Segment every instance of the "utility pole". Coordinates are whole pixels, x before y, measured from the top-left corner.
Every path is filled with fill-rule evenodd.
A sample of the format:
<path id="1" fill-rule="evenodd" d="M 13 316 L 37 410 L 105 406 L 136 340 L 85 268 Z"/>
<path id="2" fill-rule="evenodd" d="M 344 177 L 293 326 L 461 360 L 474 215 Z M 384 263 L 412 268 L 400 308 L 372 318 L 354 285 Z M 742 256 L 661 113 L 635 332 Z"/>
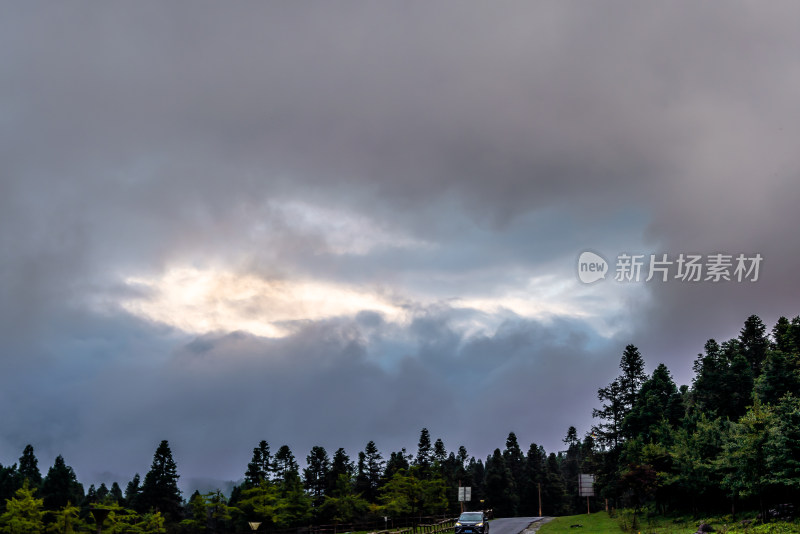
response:
<path id="1" fill-rule="evenodd" d="M 538 488 L 539 508 L 539 517 L 542 517 L 542 509 L 541 490 L 541 483 L 537 483 Z"/>

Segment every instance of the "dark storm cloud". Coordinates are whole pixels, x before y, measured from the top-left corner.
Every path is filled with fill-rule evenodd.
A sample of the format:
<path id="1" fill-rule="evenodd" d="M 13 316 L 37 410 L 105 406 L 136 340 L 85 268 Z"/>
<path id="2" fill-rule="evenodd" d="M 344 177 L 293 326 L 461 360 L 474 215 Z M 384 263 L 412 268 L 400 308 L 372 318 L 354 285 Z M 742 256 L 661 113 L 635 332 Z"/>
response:
<path id="1" fill-rule="evenodd" d="M 438 4 L 420 2 L 312 4 L 176 3 L 166 4 L 26 3 L 7 8 L 0 23 L 0 343 L 3 361 L 1 462 L 10 463 L 28 440 L 88 472 L 144 470 L 158 441 L 168 437 L 187 470 L 198 476 L 236 477 L 257 440 L 288 441 L 300 457 L 312 444 L 347 447 L 351 455 L 373 438 L 384 451 L 413 445 L 419 428 L 426 425 L 450 447 L 463 443 L 480 455 L 501 444 L 508 430 L 554 450 L 569 423 L 588 430 L 594 392 L 614 375 L 621 350 L 628 341 L 640 346 L 650 368 L 663 359 L 682 382 L 705 338 L 731 336 L 751 312 L 767 319 L 797 314 L 798 140 L 800 71 L 795 4 L 626 3 Z M 279 280 L 295 276 L 378 285 L 414 314 L 407 329 L 368 312 L 350 320 L 305 324 L 283 341 L 217 334 L 197 339 L 119 312 L 120 299 L 153 297 L 126 277 L 157 277 L 172 265 L 218 266 Z M 489 311 L 416 303 L 419 293 L 441 303 L 469 296 L 496 296 L 536 275 L 574 282 L 575 257 L 589 247 L 610 256 L 620 252 L 761 253 L 765 259 L 757 285 L 649 284 L 649 301 L 624 295 L 628 317 L 610 304 L 607 314 L 621 337 L 608 339 L 573 317 L 531 322 L 510 312 L 497 331 L 468 334 L 465 325 Z M 327 229 L 303 226 L 285 205 L 294 201 L 360 215 L 367 225 L 414 241 L 408 247 L 384 243 L 366 252 L 338 252 Z M 490 422 L 487 441 L 471 443 L 462 431 L 466 415 Z M 592 286 L 573 298 L 596 311 L 610 294 Z M 473 380 L 490 395 L 479 401 L 459 395 L 462 381 Z M 215 473 L 205 472 L 208 458 L 222 458 Z"/>
<path id="2" fill-rule="evenodd" d="M 156 355 L 160 362 L 120 358 L 114 366 L 104 366 L 79 378 L 58 376 L 65 365 L 57 365 L 46 379 L 55 386 L 46 398 L 56 408 L 34 429 L 4 415 L 11 428 L 25 428 L 25 435 L 5 434 L 6 448 L 25 440 L 36 442 L 43 464 L 61 452 L 85 479 L 123 482 L 146 470 L 158 437 L 169 439 L 184 474 L 222 479 L 241 476 L 253 446 L 265 438 L 276 448 L 286 442 L 302 460 L 313 445 L 323 445 L 331 452 L 344 446 L 353 458 L 373 438 L 385 456 L 404 446 L 413 452 L 421 427 L 427 427 L 453 449 L 462 444 L 479 457 L 501 444 L 510 430 L 521 438 L 555 448 L 569 423 L 587 422 L 587 414 L 573 414 L 569 404 L 554 405 L 540 394 L 546 380 L 560 380 L 570 396 L 585 400 L 594 396 L 578 384 L 602 368 L 604 351 L 588 353 L 589 335 L 580 323 L 559 322 L 557 330 L 528 320 L 507 321 L 495 335 L 467 338 L 450 327 L 453 311 L 441 306 L 422 313 L 402 341 L 403 356 L 388 368 L 373 351 L 381 337 L 393 335 L 393 331 L 376 332 L 345 319 L 312 324 L 286 339 L 268 340 L 240 333 L 188 340 L 176 351 Z M 5 392 L 20 413 L 44 414 L 25 396 L 24 389 Z M 474 433 L 476 423 L 483 431 Z"/>

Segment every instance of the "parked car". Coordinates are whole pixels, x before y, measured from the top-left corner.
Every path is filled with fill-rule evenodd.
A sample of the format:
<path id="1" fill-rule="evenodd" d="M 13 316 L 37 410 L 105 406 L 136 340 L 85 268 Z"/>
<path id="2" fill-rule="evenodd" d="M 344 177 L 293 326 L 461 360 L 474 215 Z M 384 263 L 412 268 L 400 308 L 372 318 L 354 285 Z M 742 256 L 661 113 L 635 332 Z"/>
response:
<path id="1" fill-rule="evenodd" d="M 489 526 L 488 519 L 485 513 L 481 511 L 475 512 L 463 512 L 459 517 L 454 528 L 454 534 L 489 534 Z"/>

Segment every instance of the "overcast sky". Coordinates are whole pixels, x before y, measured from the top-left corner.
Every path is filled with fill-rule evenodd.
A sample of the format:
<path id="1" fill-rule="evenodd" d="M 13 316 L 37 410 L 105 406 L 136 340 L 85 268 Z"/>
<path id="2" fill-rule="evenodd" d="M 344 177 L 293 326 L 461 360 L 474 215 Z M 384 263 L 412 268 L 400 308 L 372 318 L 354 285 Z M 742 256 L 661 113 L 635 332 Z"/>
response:
<path id="1" fill-rule="evenodd" d="M 313 445 L 346 449 L 353 459 L 373 439 L 385 457 L 402 446 L 414 451 L 422 426 L 447 445 L 483 459 L 514 430 L 525 450 L 532 441 L 556 452 L 570 424 L 587 433 L 598 389 L 613 379 L 625 344 L 638 345 L 650 371 L 664 361 L 679 384 L 691 384 L 691 364 L 707 338 L 733 338 L 751 313 L 761 316 L 770 329 L 778 317 L 798 315 L 800 120 L 800 6 L 793 2 L 558 2 L 324 2 L 7 3 L 0 26 L 0 464 L 15 463 L 28 442 L 34 445 L 43 473 L 60 453 L 85 485 L 126 481 L 147 471 L 160 439 L 169 439 L 186 490 L 195 478 L 240 480 L 258 440 L 289 445 L 302 462 Z M 757 279 L 684 282 L 673 263 L 667 280 L 615 281 L 620 253 L 681 255 L 762 257 Z M 578 279 L 578 256 L 588 249 L 608 260 L 607 278 L 586 285 Z"/>

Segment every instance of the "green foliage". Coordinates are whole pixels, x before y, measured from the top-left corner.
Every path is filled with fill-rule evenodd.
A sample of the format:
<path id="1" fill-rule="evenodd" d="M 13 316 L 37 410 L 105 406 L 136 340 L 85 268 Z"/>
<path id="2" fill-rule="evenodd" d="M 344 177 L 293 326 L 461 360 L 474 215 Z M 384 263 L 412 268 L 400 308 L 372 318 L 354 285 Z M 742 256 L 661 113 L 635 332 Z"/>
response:
<path id="1" fill-rule="evenodd" d="M 321 516 L 328 520 L 338 523 L 341 522 L 350 522 L 365 515 L 370 508 L 369 503 L 358 494 L 354 492 L 348 476 L 344 474 L 339 476 L 336 488 L 332 491 L 330 495 L 326 495 L 320 509 Z"/>
<path id="2" fill-rule="evenodd" d="M 322 503 L 327 488 L 330 469 L 330 461 L 327 453 L 323 446 L 314 446 L 306 459 L 307 466 L 303 471 L 303 475 L 305 488 L 309 491 L 312 497 L 314 506 L 317 507 Z"/>
<path id="3" fill-rule="evenodd" d="M 43 481 L 41 493 L 43 498 L 45 508 L 49 510 L 56 510 L 65 507 L 69 502 L 76 503 L 80 503 L 84 497 L 84 492 L 83 487 L 78 481 L 73 469 L 65 464 L 64 458 L 60 455 L 55 458 L 54 464 L 48 471 L 47 475 Z"/>
<path id="4" fill-rule="evenodd" d="M 291 450 L 287 445 L 282 445 L 275 454 L 274 459 L 273 466 L 275 474 L 277 480 L 283 480 L 285 481 L 299 474 L 299 467 Z"/>
<path id="5" fill-rule="evenodd" d="M 800 399 L 787 394 L 774 409 L 774 416 L 768 429 L 768 435 L 764 450 L 766 463 L 766 483 L 784 493 L 800 490 Z"/>
<path id="6" fill-rule="evenodd" d="M 117 504 L 111 504 L 98 506 L 95 508 L 108 510 L 108 514 L 102 524 L 102 531 L 106 534 L 158 534 L 166 532 L 165 525 L 165 520 L 160 512 L 151 512 L 144 514 L 140 514 L 133 510 L 127 509 Z M 93 518 L 91 518 L 90 524 L 94 530 L 97 528 Z"/>
<path id="7" fill-rule="evenodd" d="M 237 504 L 239 511 L 250 521 L 259 521 L 269 526 L 275 525 L 276 521 L 277 511 L 279 496 L 278 488 L 273 484 L 263 479 L 258 485 L 243 490 L 240 499 Z"/>
<path id="8" fill-rule="evenodd" d="M 311 518 L 312 512 L 312 502 L 310 496 L 305 492 L 299 476 L 296 471 L 290 471 L 285 475 L 285 479 L 279 483 L 279 492 L 280 498 L 276 507 L 275 520 L 278 527 L 285 528 L 297 526 L 306 522 Z"/>
<path id="9" fill-rule="evenodd" d="M 769 429 L 774 423 L 774 415 L 769 407 L 763 405 L 757 398 L 753 405 L 737 423 L 733 423 L 729 434 L 724 446 L 724 451 L 720 458 L 720 462 L 726 473 L 722 481 L 722 486 L 741 496 L 759 496 L 768 483 L 768 469 L 765 448 L 769 435 Z"/>
<path id="10" fill-rule="evenodd" d="M 513 475 L 499 449 L 495 449 L 493 455 L 487 459 L 485 476 L 486 494 L 486 506 L 493 509 L 496 515 L 502 517 L 512 517 L 516 515 L 519 499 Z"/>
<path id="11" fill-rule="evenodd" d="M 24 449 L 23 453 L 19 460 L 19 474 L 23 480 L 27 479 L 32 487 L 38 488 L 42 482 L 42 476 L 38 467 L 38 461 L 35 455 L 32 445 L 28 444 Z"/>
<path id="12" fill-rule="evenodd" d="M 177 482 L 179 477 L 176 464 L 172 457 L 171 450 L 167 441 L 163 440 L 155 452 L 150 470 L 145 477 L 138 500 L 139 511 L 146 511 L 153 510 L 161 512 L 166 517 L 168 521 L 177 520 L 181 514 L 182 503 L 181 492 L 178 487 Z"/>
<path id="13" fill-rule="evenodd" d="M 203 531 L 209 528 L 213 531 L 218 531 L 220 527 L 227 524 L 232 518 L 232 513 L 237 510 L 227 505 L 229 504 L 219 489 L 202 495 L 196 491 L 192 496 L 188 504 L 188 507 L 192 518 L 181 521 L 182 525 L 190 527 L 195 530 Z"/>
<path id="14" fill-rule="evenodd" d="M 426 479 L 420 477 L 420 467 L 412 466 L 405 472 L 398 472 L 382 487 L 380 499 L 382 512 L 391 517 L 416 516 L 422 514 L 431 514 L 440 513 L 447 508 L 446 488 L 443 479 Z"/>
<path id="15" fill-rule="evenodd" d="M 0 532 L 11 534 L 27 534 L 42 531 L 44 523 L 43 499 L 38 499 L 34 497 L 35 489 L 29 488 L 29 479 L 26 479 L 22 487 L 17 490 L 14 497 L 6 502 L 6 511 L 0 517 Z"/>
<path id="16" fill-rule="evenodd" d="M 58 511 L 48 511 L 50 522 L 47 526 L 46 532 L 57 534 L 70 534 L 88 529 L 88 525 L 79 517 L 80 510 L 77 506 L 73 506 L 70 502 Z"/>
<path id="17" fill-rule="evenodd" d="M 253 449 L 253 455 L 251 460 L 247 467 L 245 475 L 245 484 L 249 487 L 257 485 L 263 480 L 270 480 L 273 469 L 272 458 L 268 441 L 262 440 L 257 447 Z"/>

